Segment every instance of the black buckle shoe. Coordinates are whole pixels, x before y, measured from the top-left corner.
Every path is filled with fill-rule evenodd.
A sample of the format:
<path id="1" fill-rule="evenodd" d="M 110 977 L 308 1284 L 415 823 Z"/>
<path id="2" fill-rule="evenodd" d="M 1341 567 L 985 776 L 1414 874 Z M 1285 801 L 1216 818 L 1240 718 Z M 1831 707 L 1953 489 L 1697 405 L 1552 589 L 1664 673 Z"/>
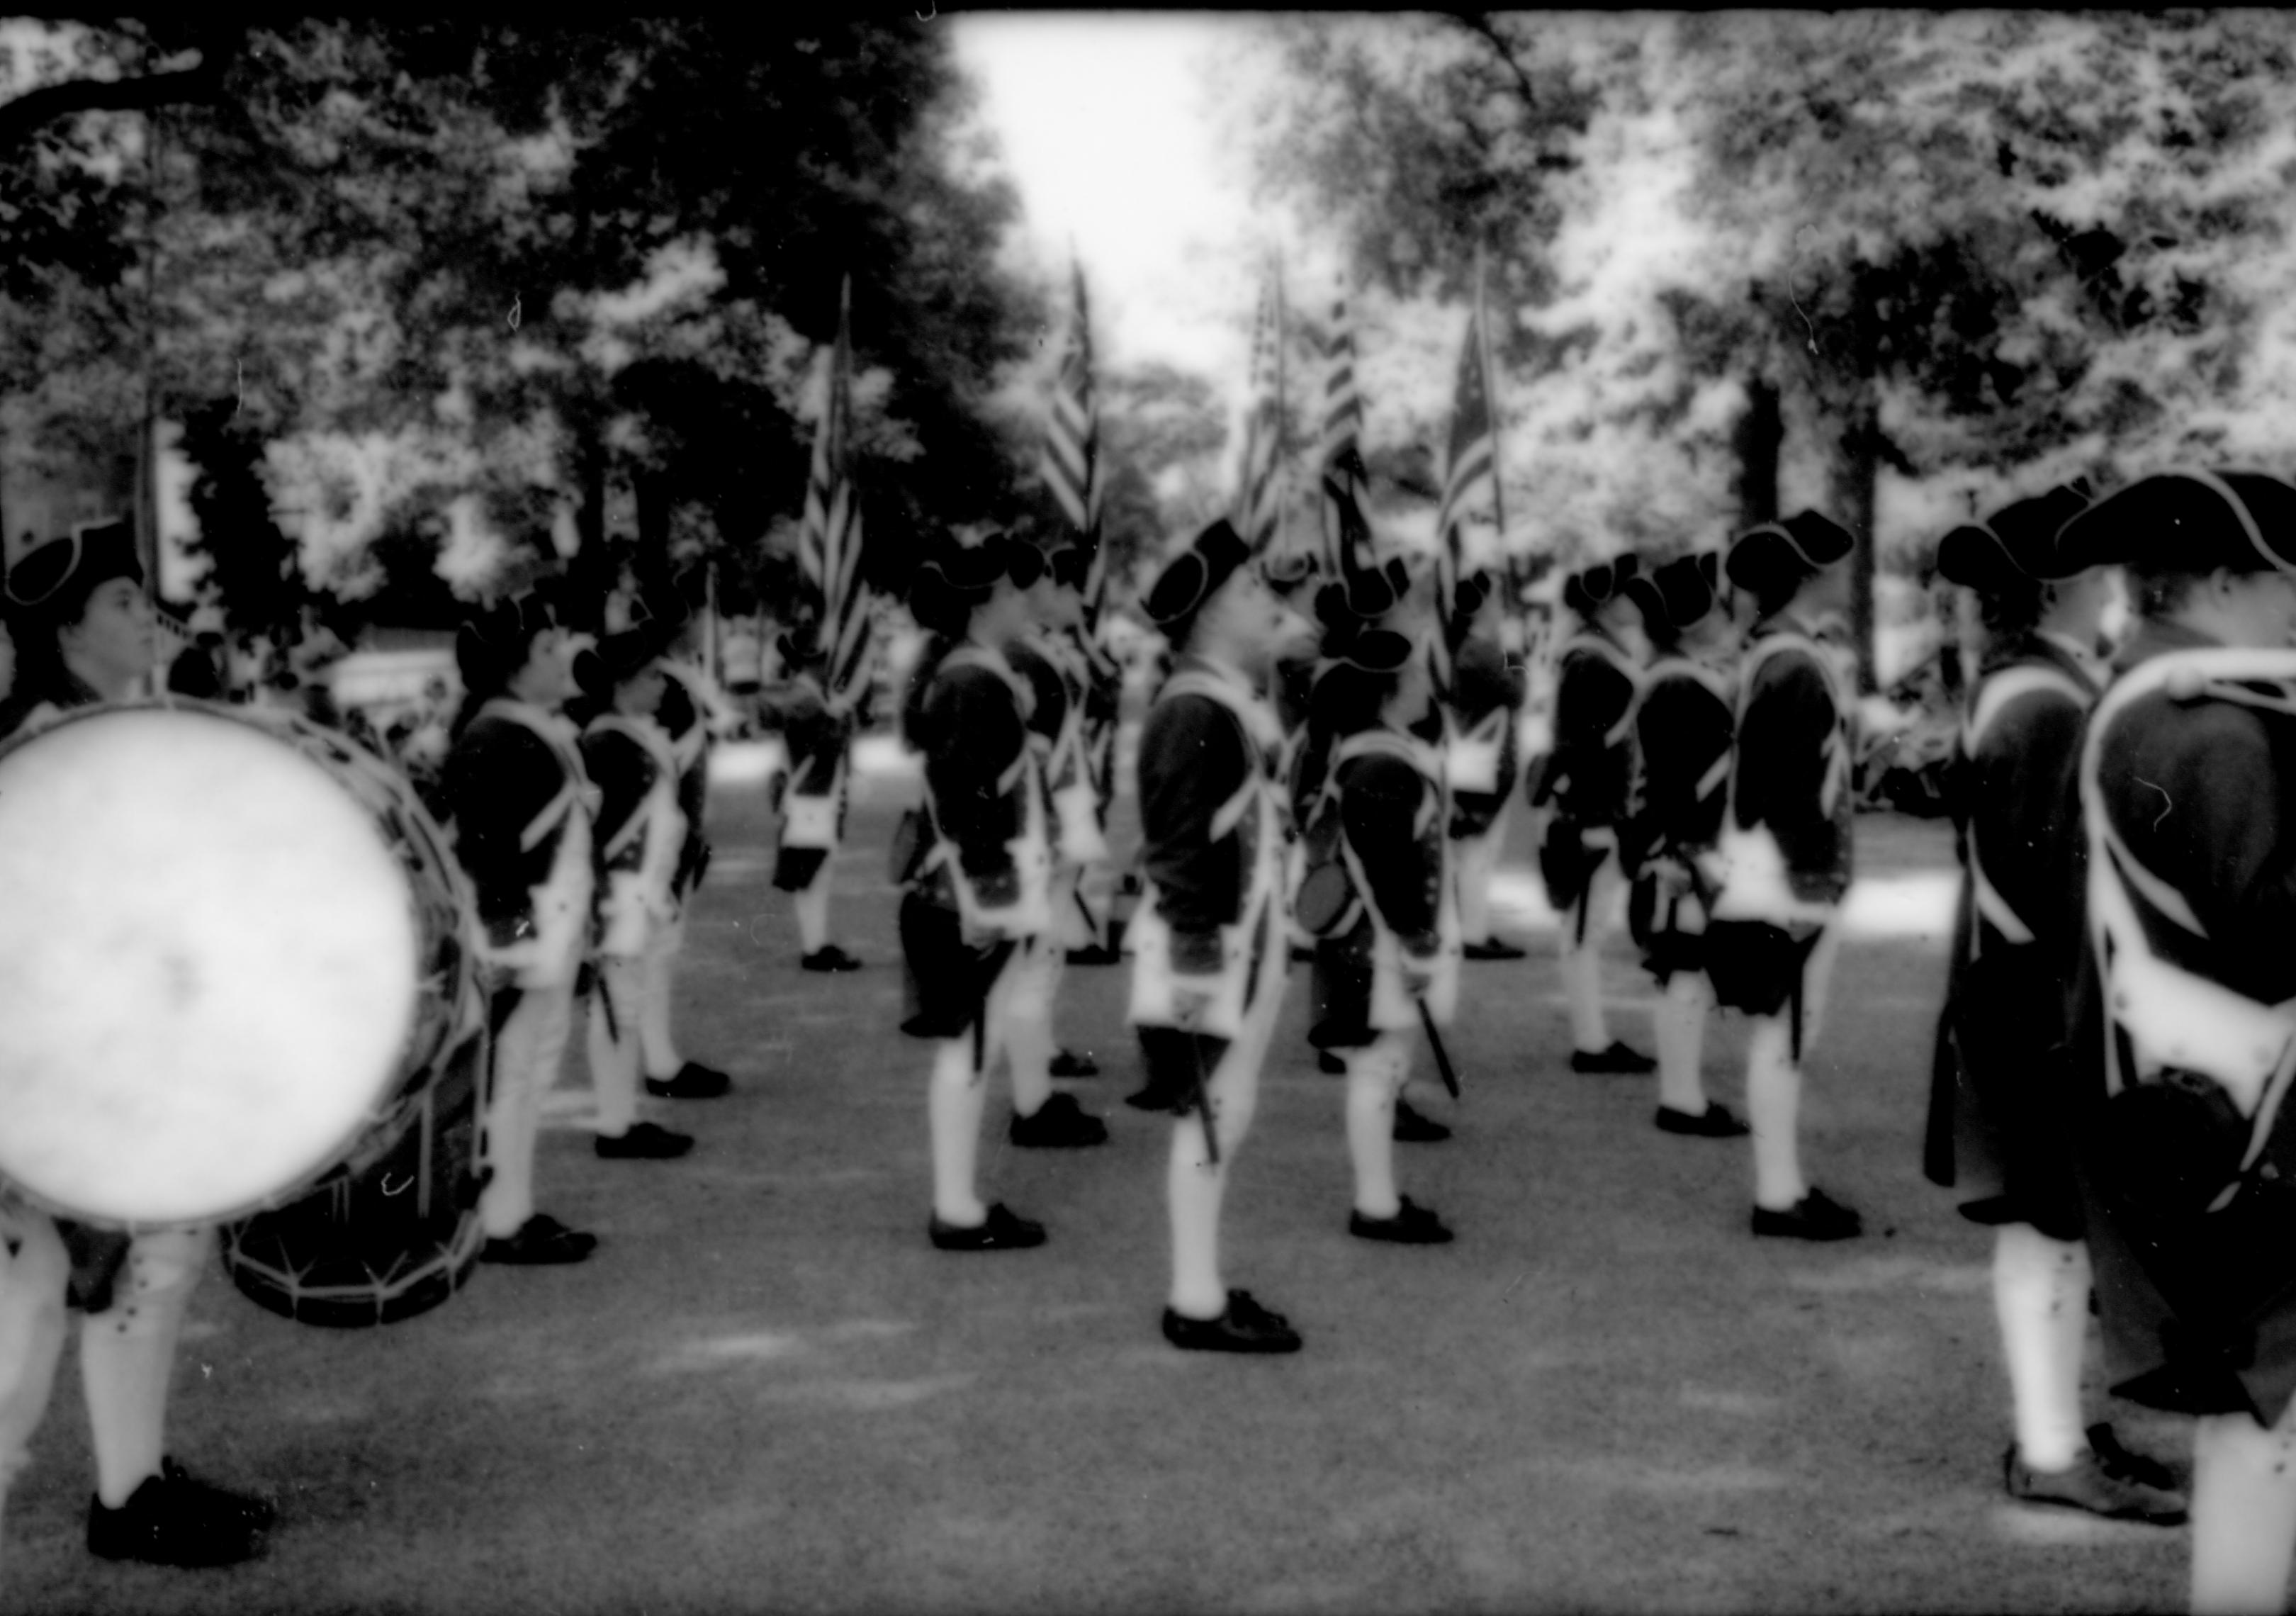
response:
<path id="1" fill-rule="evenodd" d="M 1387 1218 L 1372 1218 L 1358 1211 L 1350 1212 L 1349 1232 L 1357 1238 L 1390 1243 L 1425 1245 L 1449 1243 L 1455 1235 L 1432 1210 L 1414 1204 L 1408 1197 L 1400 1197 L 1398 1214 Z"/>
<path id="2" fill-rule="evenodd" d="M 2018 1500 L 2080 1509 L 2103 1517 L 2162 1526 L 2182 1525 L 2188 1519 L 2188 1502 L 2166 1466 L 2121 1448 L 2107 1425 L 2090 1427 L 2091 1448 L 2063 1472 L 2040 1472 L 2025 1464 L 2013 1443 L 2005 1456 L 2005 1481 L 2009 1496 Z"/>
<path id="3" fill-rule="evenodd" d="M 1527 957 L 1527 950 L 1518 946 L 1493 938 L 1463 944 L 1463 958 L 1472 961 L 1518 961 Z"/>
<path id="4" fill-rule="evenodd" d="M 1229 1290 L 1224 1312 L 1213 1319 L 1198 1319 L 1181 1315 L 1168 1307 L 1162 1314 L 1162 1332 L 1168 1343 L 1184 1349 L 1250 1354 L 1283 1354 L 1300 1350 L 1303 1340 L 1283 1317 L 1262 1307 L 1242 1290 Z"/>
<path id="5" fill-rule="evenodd" d="M 1577 1073 L 1598 1075 L 1644 1075 L 1656 1070 L 1656 1061 L 1619 1041 L 1613 1041 L 1606 1049 L 1592 1052 L 1573 1050 L 1570 1062 L 1571 1070 Z"/>
<path id="6" fill-rule="evenodd" d="M 1007 1129 L 1011 1144 L 1022 1148 L 1085 1148 L 1106 1144 L 1109 1135 L 1104 1120 L 1082 1111 L 1072 1095 L 1056 1092 L 1032 1116 L 1013 1116 Z"/>
<path id="7" fill-rule="evenodd" d="M 968 1226 L 947 1224 L 935 1213 L 929 1225 L 929 1237 L 935 1249 L 949 1251 L 980 1251 L 1029 1249 L 1045 1244 L 1046 1234 L 1043 1225 L 1012 1214 L 1001 1202 L 990 1205 L 982 1225 Z"/>
<path id="8" fill-rule="evenodd" d="M 636 1122 L 621 1136 L 598 1136 L 594 1142 L 594 1150 L 598 1158 L 609 1160 L 668 1160 L 682 1157 L 693 1149 L 695 1136 L 661 1128 L 649 1121 Z"/>
<path id="9" fill-rule="evenodd" d="M 644 1082 L 646 1093 L 657 1098 L 695 1100 L 720 1097 L 727 1094 L 732 1087 L 730 1077 L 722 1070 L 687 1060 L 673 1076 L 666 1079 L 646 1078 Z"/>
<path id="10" fill-rule="evenodd" d="M 1349 1070 L 1345 1058 L 1337 1051 L 1326 1049 L 1318 1052 L 1317 1069 L 1320 1074 L 1334 1076 L 1345 1076 Z"/>
<path id="11" fill-rule="evenodd" d="M 1392 1137 L 1398 1142 L 1413 1143 L 1438 1143 L 1452 1138 L 1453 1131 L 1449 1127 L 1424 1115 L 1399 1097 L 1395 1107 Z"/>
<path id="12" fill-rule="evenodd" d="M 584 1260 L 597 1248 L 597 1236 L 571 1229 L 548 1215 L 537 1214 L 531 1217 L 511 1236 L 488 1238 L 480 1252 L 482 1261 L 521 1266 L 568 1265 Z"/>
<path id="13" fill-rule="evenodd" d="M 813 952 L 801 955 L 800 966 L 807 972 L 840 973 L 857 971 L 862 968 L 862 962 L 836 945 L 831 944 Z"/>
<path id="14" fill-rule="evenodd" d="M 1750 1133 L 1749 1126 L 1719 1103 L 1710 1102 L 1702 1112 L 1693 1113 L 1661 1105 L 1655 1113 L 1655 1125 L 1660 1132 L 1685 1136 L 1711 1138 L 1730 1138 L 1744 1136 Z"/>
<path id="15" fill-rule="evenodd" d="M 1098 1076 L 1101 1069 L 1089 1056 L 1063 1049 L 1057 1052 L 1049 1063 L 1049 1075 L 1056 1079 L 1087 1079 Z"/>
<path id="16" fill-rule="evenodd" d="M 144 1481 L 123 1505 L 114 1510 L 92 1497 L 87 1519 L 86 1545 L 97 1557 L 183 1568 L 207 1568 L 239 1563 L 260 1555 L 276 1513 L 266 1501 L 198 1481 L 171 1459 L 163 1459 L 160 1474 Z"/>
<path id="17" fill-rule="evenodd" d="M 1751 1229 L 1756 1235 L 1801 1239 L 1813 1242 L 1830 1242 L 1856 1238 L 1863 1233 L 1861 1215 L 1833 1200 L 1813 1186 L 1794 1207 L 1781 1210 L 1756 1207 L 1752 1212 Z"/>

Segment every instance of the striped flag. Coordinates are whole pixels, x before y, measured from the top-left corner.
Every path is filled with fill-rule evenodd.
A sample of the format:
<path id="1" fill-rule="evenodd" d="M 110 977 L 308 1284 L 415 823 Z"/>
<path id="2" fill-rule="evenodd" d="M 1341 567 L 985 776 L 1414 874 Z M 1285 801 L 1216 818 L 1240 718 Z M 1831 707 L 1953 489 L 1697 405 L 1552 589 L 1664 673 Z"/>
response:
<path id="1" fill-rule="evenodd" d="M 1352 585 L 1359 575 L 1377 570 L 1379 558 L 1362 499 L 1369 479 L 1359 443 L 1364 411 L 1356 380 L 1354 340 L 1344 292 L 1335 300 L 1332 333 L 1327 341 L 1325 381 L 1318 457 L 1322 501 L 1324 548 L 1318 562 L 1328 578 Z"/>
<path id="2" fill-rule="evenodd" d="M 850 276 L 843 283 L 838 330 L 831 358 L 827 396 L 816 435 L 798 545 L 800 570 L 817 608 L 814 648 L 824 696 L 833 706 L 857 703 L 867 677 L 871 632 L 869 590 L 860 573 L 864 527 L 851 473 L 851 347 L 849 334 Z"/>
<path id="3" fill-rule="evenodd" d="M 1100 532 L 1102 483 L 1087 299 L 1080 266 L 1073 267 L 1073 315 L 1056 380 L 1041 453 L 1041 475 L 1088 557 L 1082 606 L 1087 629 L 1096 631 L 1107 594 L 1105 560 Z"/>
<path id="4" fill-rule="evenodd" d="M 1481 338 L 1484 321 L 1480 298 L 1470 319 L 1457 371 L 1446 473 L 1437 521 L 1436 582 L 1437 603 L 1447 650 L 1455 648 L 1460 628 L 1451 621 L 1456 588 L 1464 571 L 1461 519 L 1472 507 L 1496 502 L 1496 439 L 1488 365 Z"/>
<path id="5" fill-rule="evenodd" d="M 1283 382 L 1283 315 L 1280 275 L 1272 274 L 1263 291 L 1255 327 L 1250 377 L 1250 395 L 1246 418 L 1238 487 L 1230 521 L 1254 554 L 1264 553 L 1276 536 L 1282 518 L 1287 480 L 1283 458 L 1284 396 Z"/>

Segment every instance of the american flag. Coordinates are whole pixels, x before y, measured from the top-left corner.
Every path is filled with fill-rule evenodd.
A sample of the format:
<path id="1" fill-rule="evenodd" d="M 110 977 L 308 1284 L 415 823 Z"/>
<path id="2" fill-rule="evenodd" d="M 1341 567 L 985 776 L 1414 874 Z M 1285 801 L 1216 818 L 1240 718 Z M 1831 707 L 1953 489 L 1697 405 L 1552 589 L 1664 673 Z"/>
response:
<path id="1" fill-rule="evenodd" d="M 1356 380 L 1354 339 L 1344 293 L 1334 304 L 1332 333 L 1327 341 L 1325 385 L 1318 460 L 1322 496 L 1324 551 L 1318 562 L 1327 577 L 1351 585 L 1359 575 L 1378 570 L 1375 543 L 1361 501 L 1369 478 L 1359 442 L 1364 411 Z"/>
<path id="2" fill-rule="evenodd" d="M 1455 647 L 1456 635 L 1451 618 L 1456 588 L 1464 571 L 1460 520 L 1471 507 L 1496 500 L 1496 439 L 1486 354 L 1481 339 L 1484 318 L 1480 299 L 1471 316 L 1458 367 L 1443 491 L 1438 514 L 1435 585 L 1445 652 Z"/>
<path id="3" fill-rule="evenodd" d="M 1265 553 L 1279 530 L 1287 481 L 1283 458 L 1283 351 L 1284 321 L 1280 275 L 1272 274 L 1263 291 L 1255 326 L 1250 381 L 1251 394 L 1246 417 L 1239 486 L 1231 515 L 1232 524 L 1254 554 Z"/>
<path id="4" fill-rule="evenodd" d="M 843 283 L 837 335 L 831 357 L 827 396 L 815 439 L 798 547 L 800 572 L 817 601 L 815 647 L 824 695 L 833 705 L 856 703 L 867 677 L 871 632 L 869 590 L 860 573 L 864 529 L 851 472 L 851 349 L 849 334 L 850 276 Z"/>
<path id="5" fill-rule="evenodd" d="M 1056 379 L 1041 455 L 1041 473 L 1088 559 L 1082 605 L 1087 628 L 1096 630 L 1106 598 L 1107 582 L 1100 530 L 1102 487 L 1087 299 L 1080 266 L 1073 268 L 1073 316 Z"/>

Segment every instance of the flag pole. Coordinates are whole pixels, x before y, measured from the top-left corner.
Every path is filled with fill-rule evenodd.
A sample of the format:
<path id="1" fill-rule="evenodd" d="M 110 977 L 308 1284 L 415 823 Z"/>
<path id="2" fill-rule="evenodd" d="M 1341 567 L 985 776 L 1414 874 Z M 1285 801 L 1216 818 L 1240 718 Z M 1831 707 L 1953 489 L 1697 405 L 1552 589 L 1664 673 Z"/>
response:
<path id="1" fill-rule="evenodd" d="M 1505 515 L 1504 482 L 1499 453 L 1502 438 L 1501 414 L 1491 354 L 1491 335 L 1487 298 L 1487 261 L 1484 245 L 1479 242 L 1477 253 L 1475 302 L 1480 364 L 1482 370 L 1487 408 L 1490 422 L 1494 513 L 1501 551 L 1502 570 L 1507 584 L 1507 616 L 1519 620 L 1523 611 L 1520 575 Z"/>

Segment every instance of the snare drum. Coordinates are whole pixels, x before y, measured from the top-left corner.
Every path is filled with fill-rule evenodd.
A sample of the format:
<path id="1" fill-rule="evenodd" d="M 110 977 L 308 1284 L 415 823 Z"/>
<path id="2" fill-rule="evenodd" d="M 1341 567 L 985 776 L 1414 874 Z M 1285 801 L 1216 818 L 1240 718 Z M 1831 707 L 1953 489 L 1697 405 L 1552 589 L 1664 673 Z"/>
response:
<path id="1" fill-rule="evenodd" d="M 77 710 L 0 749 L 0 1183 L 56 1215 L 113 1228 L 226 1222 L 226 1264 L 242 1290 L 271 1309 L 318 1323 L 370 1323 L 420 1311 L 452 1292 L 477 1259 L 477 1139 L 487 1037 L 468 889 L 439 830 L 401 775 L 344 738 L 285 712 L 161 700 Z"/>

